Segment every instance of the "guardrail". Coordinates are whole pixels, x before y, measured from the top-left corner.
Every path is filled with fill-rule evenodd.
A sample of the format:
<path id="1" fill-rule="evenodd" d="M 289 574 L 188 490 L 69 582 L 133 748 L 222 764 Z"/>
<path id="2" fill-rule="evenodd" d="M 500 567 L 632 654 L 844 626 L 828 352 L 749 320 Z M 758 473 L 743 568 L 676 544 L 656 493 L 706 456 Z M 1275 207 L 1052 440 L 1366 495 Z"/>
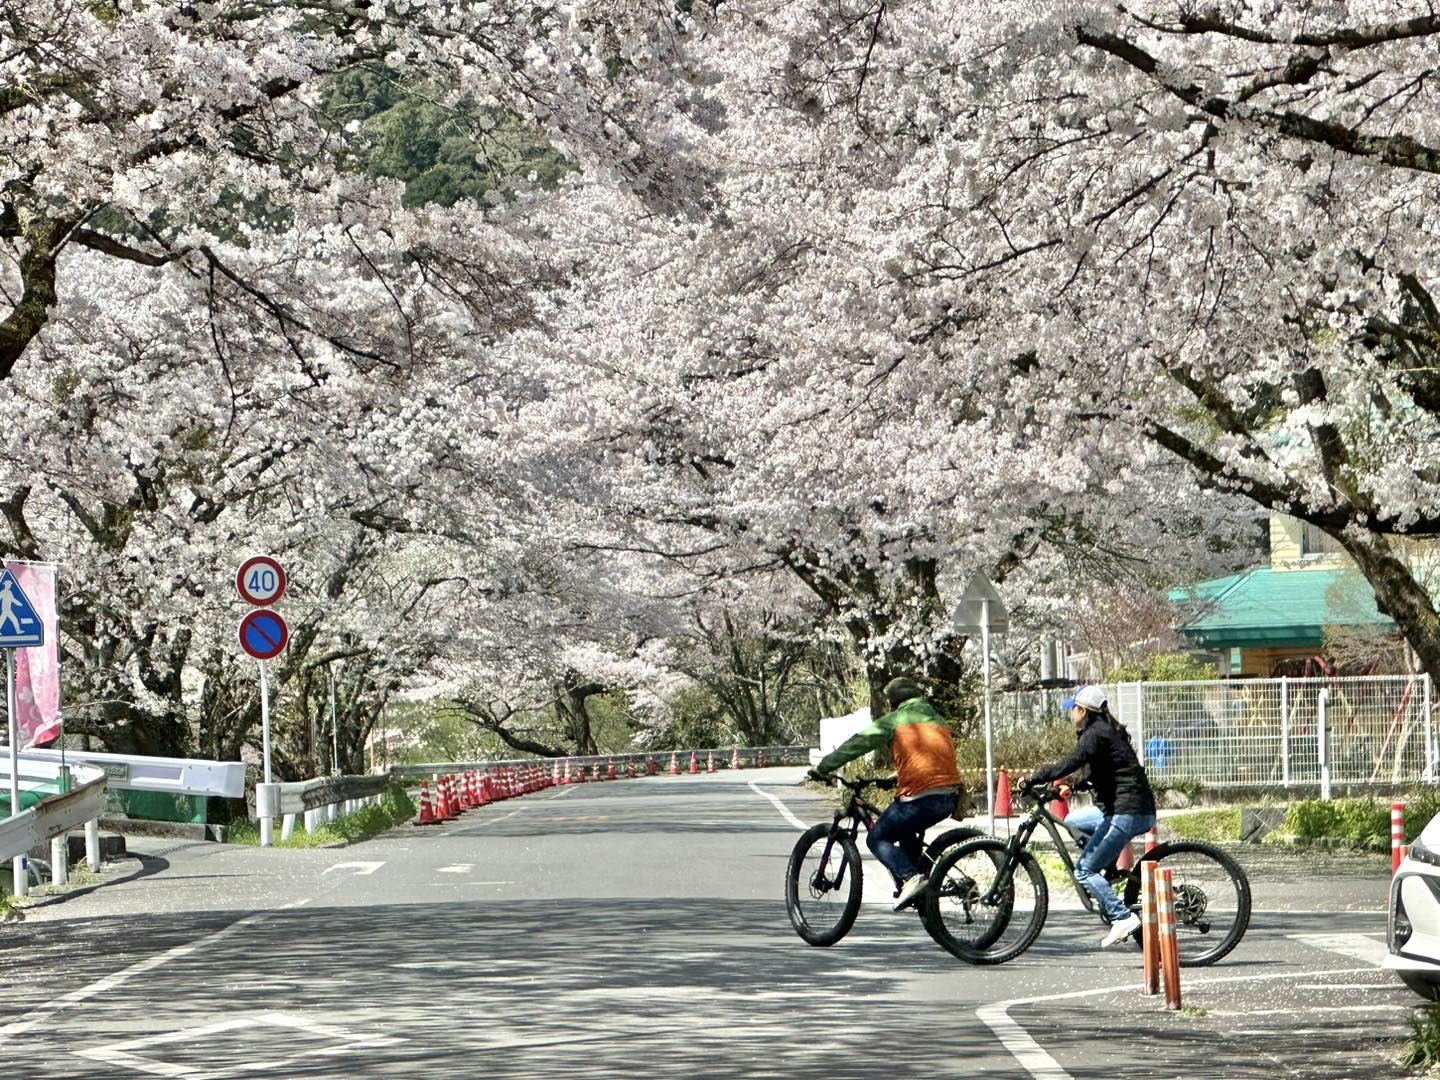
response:
<path id="1" fill-rule="evenodd" d="M 697 771 L 708 771 L 708 759 L 713 756 L 717 770 L 729 768 L 738 758 L 738 767 L 749 768 L 788 764 L 809 764 L 809 746 L 765 746 L 767 747 L 712 748 L 591 755 L 572 755 L 553 758 L 532 757 L 526 758 L 392 765 L 390 771 L 393 775 L 418 779 L 453 773 L 488 769 L 543 765 L 552 767 L 593 770 L 598 766 L 639 764 L 648 764 L 652 759 L 668 771 L 669 759 L 675 759 L 678 771 L 688 772 L 691 756 L 696 755 Z"/>
<path id="2" fill-rule="evenodd" d="M 64 834 L 84 824 L 86 831 L 87 857 L 93 870 L 98 870 L 98 819 L 105 806 L 107 776 L 101 769 L 83 766 L 69 770 L 68 780 L 62 780 L 62 768 L 57 764 L 21 761 L 21 777 L 72 785 L 68 791 L 45 798 L 42 802 L 0 822 L 0 860 L 14 860 L 15 871 L 13 885 L 16 895 L 23 896 L 28 890 L 28 877 L 21 867 L 21 861 L 28 852 L 47 841 L 51 841 L 51 880 L 62 885 L 67 877 L 67 854 L 64 849 Z M 10 774 L 7 760 L 0 776 L 7 780 Z"/>
<path id="3" fill-rule="evenodd" d="M 227 762 L 199 759 L 179 759 L 134 755 L 125 755 L 65 749 L 63 759 L 66 763 L 92 766 L 103 770 L 108 778 L 110 790 L 137 790 L 181 795 L 244 798 L 246 766 L 243 762 Z M 55 750 L 26 750 L 21 752 L 21 761 L 61 762 L 63 752 Z M 0 754 L 7 750 L 0 745 Z"/>
<path id="4" fill-rule="evenodd" d="M 292 835 L 297 815 L 303 814 L 306 833 L 311 834 L 322 821 L 333 821 L 339 816 L 353 812 L 380 795 L 392 780 L 389 772 L 362 776 L 341 776 L 317 778 L 305 781 L 255 785 L 257 817 L 262 820 L 282 817 L 281 841 L 288 841 Z M 270 846 L 265 840 L 266 832 L 262 829 L 262 846 Z"/>

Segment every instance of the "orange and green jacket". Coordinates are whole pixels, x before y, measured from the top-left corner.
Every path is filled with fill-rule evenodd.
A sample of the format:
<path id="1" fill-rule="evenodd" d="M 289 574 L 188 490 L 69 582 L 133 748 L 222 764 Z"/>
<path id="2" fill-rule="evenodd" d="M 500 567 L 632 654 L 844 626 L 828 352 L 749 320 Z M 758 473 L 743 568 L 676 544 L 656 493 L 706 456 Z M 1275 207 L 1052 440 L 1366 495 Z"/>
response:
<path id="1" fill-rule="evenodd" d="M 898 796 L 912 796 L 932 788 L 953 787 L 960 784 L 952 736 L 941 717 L 931 705 L 920 698 L 911 698 L 851 737 L 822 759 L 816 768 L 822 773 L 832 773 L 848 762 L 889 743 L 899 778 L 897 790 Z"/>

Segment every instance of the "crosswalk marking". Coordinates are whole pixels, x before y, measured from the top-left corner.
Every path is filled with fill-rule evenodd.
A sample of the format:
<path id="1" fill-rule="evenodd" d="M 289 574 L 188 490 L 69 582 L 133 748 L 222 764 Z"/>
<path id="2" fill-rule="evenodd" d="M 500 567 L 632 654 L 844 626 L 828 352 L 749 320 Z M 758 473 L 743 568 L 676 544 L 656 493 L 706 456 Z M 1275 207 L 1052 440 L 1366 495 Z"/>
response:
<path id="1" fill-rule="evenodd" d="M 442 873 L 451 873 L 455 874 L 468 873 L 473 870 L 473 864 L 461 863 L 437 868 L 437 872 Z"/>

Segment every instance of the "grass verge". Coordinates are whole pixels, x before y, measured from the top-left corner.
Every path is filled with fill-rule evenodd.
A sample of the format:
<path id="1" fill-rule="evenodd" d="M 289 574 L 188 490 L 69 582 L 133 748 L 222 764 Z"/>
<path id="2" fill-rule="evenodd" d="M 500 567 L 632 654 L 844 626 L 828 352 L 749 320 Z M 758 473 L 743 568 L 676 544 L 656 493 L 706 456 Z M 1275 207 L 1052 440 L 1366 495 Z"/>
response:
<path id="1" fill-rule="evenodd" d="M 377 804 L 366 806 L 359 811 L 319 826 L 314 833 L 306 833 L 302 827 L 297 827 L 289 840 L 283 842 L 276 836 L 274 847 L 293 848 L 316 848 L 357 841 L 376 835 L 412 818 L 416 812 L 415 804 L 397 781 L 388 786 Z M 259 845 L 259 822 L 243 822 L 231 826 L 227 832 L 227 842 L 255 846 Z"/>
<path id="2" fill-rule="evenodd" d="M 1233 841 L 1238 839 L 1240 834 L 1241 812 L 1239 808 L 1197 811 L 1165 817 L 1161 822 L 1167 830 L 1182 838 L 1205 841 Z"/>

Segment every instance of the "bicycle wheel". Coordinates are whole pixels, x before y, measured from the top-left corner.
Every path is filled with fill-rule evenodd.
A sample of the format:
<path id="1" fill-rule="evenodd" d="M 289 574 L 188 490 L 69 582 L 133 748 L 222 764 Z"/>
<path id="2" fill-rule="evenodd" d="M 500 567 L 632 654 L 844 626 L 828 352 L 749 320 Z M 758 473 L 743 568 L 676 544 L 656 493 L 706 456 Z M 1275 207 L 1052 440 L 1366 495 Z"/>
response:
<path id="1" fill-rule="evenodd" d="M 970 963 L 986 965 L 1003 963 L 1020 955 L 1036 940 L 1043 926 L 1048 909 L 1048 890 L 1042 869 L 1031 854 L 1021 851 L 1016 867 L 1001 881 L 996 882 L 1006 863 L 1007 845 L 991 837 L 969 841 L 947 851 L 933 869 L 924 907 L 925 927 L 935 941 L 952 954 Z"/>
<path id="2" fill-rule="evenodd" d="M 1181 966 L 1204 966 L 1215 963 L 1236 947 L 1247 929 L 1251 911 L 1251 896 L 1249 882 L 1243 870 L 1231 856 L 1210 844 L 1198 841 L 1179 840 L 1160 844 L 1139 862 L 1155 862 L 1160 868 L 1172 870 L 1177 944 Z M 1134 910 L 1139 910 L 1139 866 L 1137 862 L 1136 873 L 1125 883 L 1124 902 Z"/>
<path id="3" fill-rule="evenodd" d="M 828 946 L 838 942 L 853 926 L 861 904 L 862 892 L 862 870 L 859 852 L 849 835 L 836 835 L 831 843 L 832 824 L 817 824 L 804 832 L 791 853 L 786 874 L 786 905 L 791 922 L 799 936 L 811 945 Z"/>

